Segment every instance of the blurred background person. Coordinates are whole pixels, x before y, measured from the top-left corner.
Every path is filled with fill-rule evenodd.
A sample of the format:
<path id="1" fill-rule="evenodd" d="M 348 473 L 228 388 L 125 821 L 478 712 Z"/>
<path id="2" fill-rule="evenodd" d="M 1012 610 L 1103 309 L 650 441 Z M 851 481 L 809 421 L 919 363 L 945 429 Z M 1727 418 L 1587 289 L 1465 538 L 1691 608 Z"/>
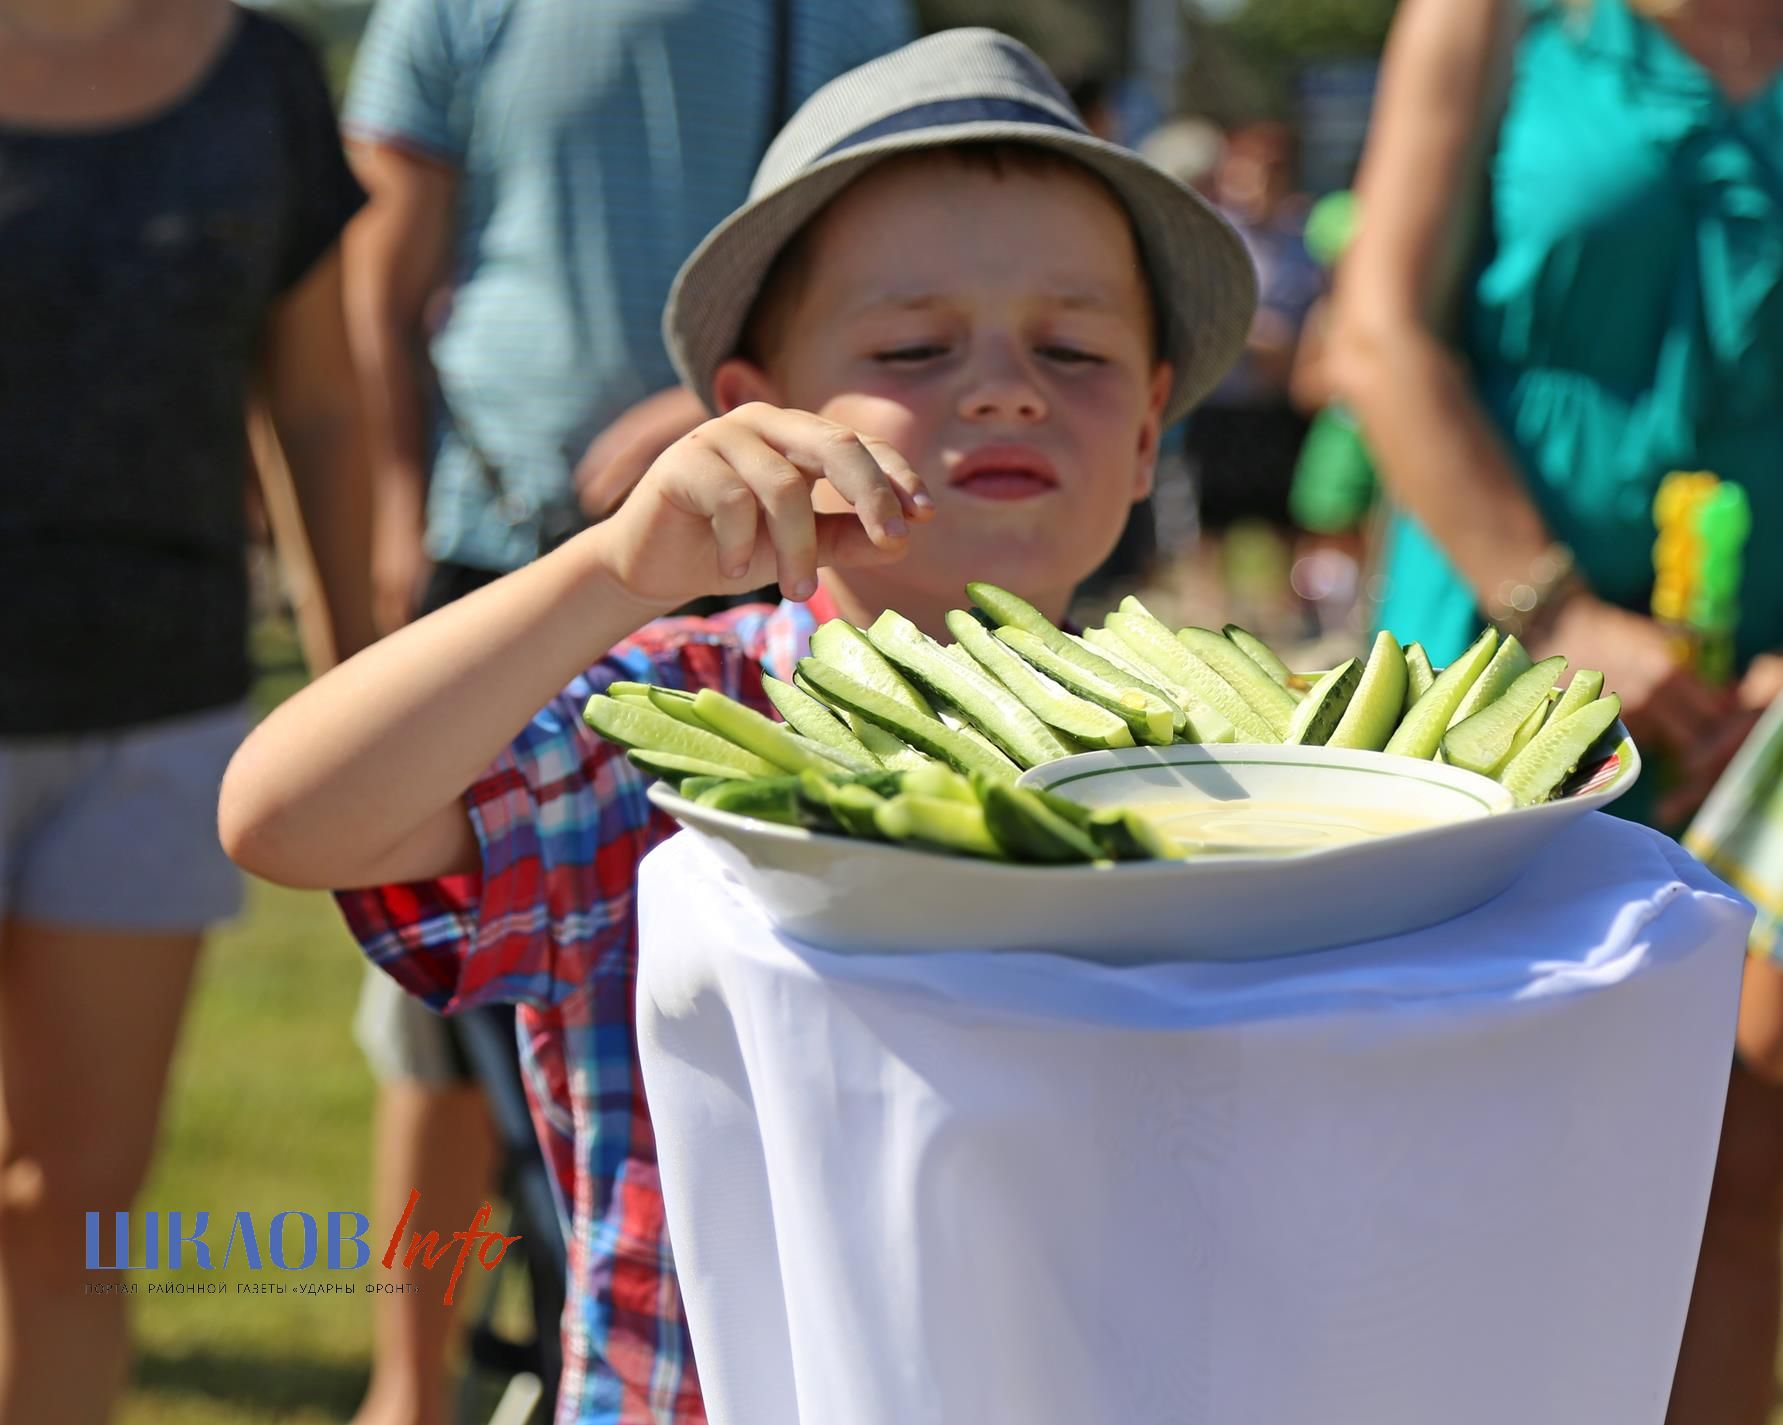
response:
<path id="1" fill-rule="evenodd" d="M 1301 230 L 1307 204 L 1296 188 L 1294 131 L 1284 123 L 1269 121 L 1244 124 L 1227 134 L 1214 180 L 1214 197 L 1245 243 L 1258 270 L 1260 302 L 1244 359 L 1188 419 L 1184 452 L 1196 486 L 1202 540 L 1197 557 L 1224 565 L 1224 580 L 1240 621 L 1264 624 L 1273 633 L 1302 632 L 1287 585 L 1290 484 L 1307 421 L 1290 399 L 1290 384 L 1302 326 L 1323 288 L 1323 275 L 1305 249 Z"/>
<path id="2" fill-rule="evenodd" d="M 1649 616 L 1656 487 L 1670 470 L 1710 470 L 1747 491 L 1754 551 L 1774 549 L 1783 512 L 1783 168 L 1783 5 L 1773 0 L 1405 0 L 1389 44 L 1359 189 L 1365 215 L 1339 284 L 1334 354 L 1338 390 L 1360 416 L 1388 495 L 1400 510 L 1389 536 L 1380 624 L 1423 643 L 1436 664 L 1455 656 L 1487 617 L 1521 636 L 1536 656 L 1563 651 L 1575 665 L 1603 669 L 1637 738 L 1675 774 L 1662 799 L 1646 783 L 1618 807 L 1676 829 L 1703 797 L 1774 691 L 1783 630 L 1783 563 L 1751 557 L 1740 590 L 1735 685 L 1719 689 L 1677 660 L 1669 631 Z M 1778 1239 L 1783 1226 L 1783 1092 L 1737 1066 L 1730 1086 L 1721 1154 L 1670 1416 L 1677 1425 L 1758 1425 L 1771 1409 L 1778 1328 Z M 1774 963 L 1756 955 L 1748 961 L 1740 1040 L 1742 1057 L 1763 1065 L 1780 1057 L 1753 1037 L 1783 985 Z"/>
<path id="3" fill-rule="evenodd" d="M 284 26 L 219 0 L 0 0 L 0 563 L 12 601 L 0 626 L 0 1090 L 5 1105 L 0 1190 L 0 1421 L 13 1425 L 100 1425 L 125 1379 L 128 1350 L 122 1298 L 86 1295 L 84 1213 L 129 1208 L 150 1162 L 167 1071 L 205 926 L 234 913 L 241 888 L 216 841 L 214 808 L 221 772 L 246 724 L 248 594 L 244 542 L 250 399 L 264 402 L 285 451 L 325 596 L 334 655 L 346 656 L 369 640 L 368 489 L 342 306 L 338 234 L 363 197 L 344 160 L 328 95 L 312 53 Z"/>
<path id="4" fill-rule="evenodd" d="M 376 572 L 379 613 L 385 628 L 450 601 L 526 562 L 618 503 L 656 456 L 708 414 L 677 383 L 660 337 L 660 316 L 674 272 L 704 234 L 744 199 L 757 162 L 786 116 L 823 82 L 915 36 L 904 0 L 653 0 L 652 5 L 611 7 L 563 0 L 380 0 L 358 54 L 344 120 L 371 203 L 348 237 L 349 299 L 377 455 Z M 380 1083 L 374 1156 L 373 1218 L 393 1221 L 415 1187 L 442 1221 L 467 1221 L 487 1193 L 494 1149 L 488 1112 L 469 1063 L 510 1106 L 521 1082 L 511 1061 L 500 1084 L 485 1051 L 492 1036 L 514 1044 L 514 1011 L 506 1006 L 446 1022 L 370 970 L 357 1030 Z M 433 1425 L 444 1420 L 450 1317 L 428 1290 L 376 1302 L 373 1379 L 356 1425 Z M 507 1150 L 539 1168 L 532 1125 L 502 1114 Z M 556 1340 L 555 1310 L 534 1276 L 541 1336 Z M 549 1235 L 536 1223 L 525 1230 L 535 1250 Z"/>

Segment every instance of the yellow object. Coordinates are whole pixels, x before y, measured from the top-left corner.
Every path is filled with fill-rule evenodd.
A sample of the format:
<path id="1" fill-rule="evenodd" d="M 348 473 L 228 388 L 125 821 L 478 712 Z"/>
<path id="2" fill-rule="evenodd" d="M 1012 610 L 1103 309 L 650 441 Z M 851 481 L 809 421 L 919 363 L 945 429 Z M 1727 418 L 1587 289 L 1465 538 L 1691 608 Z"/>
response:
<path id="1" fill-rule="evenodd" d="M 1697 523 L 1698 513 L 1721 483 L 1713 472 L 1672 472 L 1662 480 L 1654 500 L 1653 513 L 1657 536 L 1653 549 L 1654 584 L 1649 604 L 1655 619 L 1674 628 L 1674 656 L 1682 663 L 1694 663 L 1697 642 L 1684 627 L 1701 579 L 1704 550 Z"/>

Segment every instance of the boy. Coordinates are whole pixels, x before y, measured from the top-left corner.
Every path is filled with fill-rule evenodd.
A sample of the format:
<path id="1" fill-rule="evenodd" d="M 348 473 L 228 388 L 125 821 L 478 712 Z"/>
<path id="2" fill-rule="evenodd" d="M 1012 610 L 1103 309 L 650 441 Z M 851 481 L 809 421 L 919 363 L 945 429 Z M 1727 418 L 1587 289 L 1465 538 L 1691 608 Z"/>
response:
<path id="1" fill-rule="evenodd" d="M 373 960 L 438 1010 L 517 1000 L 538 1124 L 574 1226 L 559 1421 L 679 1424 L 704 1418 L 672 1264 L 633 1039 L 634 883 L 639 858 L 675 828 L 645 801 L 643 777 L 579 721 L 587 696 L 617 678 L 716 688 L 765 709 L 761 671 L 787 676 L 816 623 L 838 614 L 861 626 L 891 606 L 936 635 L 971 577 L 1010 586 L 1054 618 L 1118 539 L 1129 506 L 1148 491 L 1158 432 L 1215 382 L 1244 345 L 1255 281 L 1237 238 L 1193 193 L 1129 153 L 1089 137 L 1056 81 L 1027 49 L 991 31 L 963 29 L 920 41 L 837 80 L 805 104 L 767 154 L 748 203 L 710 235 L 680 273 L 664 321 L 680 373 L 719 415 L 667 450 L 615 516 L 525 569 L 393 636 L 285 704 L 245 744 L 225 780 L 219 826 L 232 856 L 268 879 L 312 887 L 382 887 L 339 894 L 353 931 Z M 775 579 L 787 601 L 698 620 L 661 617 L 695 595 L 744 591 Z"/>

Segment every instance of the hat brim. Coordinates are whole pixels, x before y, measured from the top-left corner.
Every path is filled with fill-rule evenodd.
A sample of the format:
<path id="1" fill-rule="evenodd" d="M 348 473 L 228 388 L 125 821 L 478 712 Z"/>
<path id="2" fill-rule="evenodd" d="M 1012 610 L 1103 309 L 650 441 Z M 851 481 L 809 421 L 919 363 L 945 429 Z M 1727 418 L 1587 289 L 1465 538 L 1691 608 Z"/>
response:
<path id="1" fill-rule="evenodd" d="M 1126 149 L 1072 130 L 1015 122 L 977 121 L 886 136 L 848 149 L 805 169 L 792 181 L 737 210 L 705 238 L 675 278 L 664 313 L 663 336 L 677 372 L 711 409 L 716 409 L 711 382 L 719 364 L 736 353 L 742 326 L 778 253 L 812 217 L 866 170 L 897 154 L 972 143 L 1010 142 L 1058 151 L 1102 177 L 1122 199 L 1132 220 L 1157 309 L 1161 352 L 1174 363 L 1174 382 L 1163 412 L 1167 423 L 1179 418 L 1219 382 L 1244 350 L 1257 300 L 1257 276 L 1248 252 L 1230 225 L 1195 192 Z"/>

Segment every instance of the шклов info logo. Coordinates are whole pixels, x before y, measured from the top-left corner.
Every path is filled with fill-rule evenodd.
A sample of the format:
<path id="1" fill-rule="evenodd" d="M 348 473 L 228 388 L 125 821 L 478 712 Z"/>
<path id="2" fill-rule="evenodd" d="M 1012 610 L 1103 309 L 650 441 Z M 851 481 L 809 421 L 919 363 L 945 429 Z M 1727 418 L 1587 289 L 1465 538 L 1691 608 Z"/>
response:
<path id="1" fill-rule="evenodd" d="M 281 1211 L 260 1224 L 249 1211 L 234 1212 L 220 1256 L 212 1250 L 217 1233 L 211 1233 L 211 1212 L 195 1212 L 188 1232 L 183 1212 L 117 1212 L 114 1216 L 112 1261 L 103 1260 L 101 1212 L 86 1212 L 86 1266 L 89 1271 L 182 1271 L 189 1264 L 201 1271 L 226 1270 L 240 1253 L 239 1265 L 257 1273 L 271 1267 L 286 1272 L 310 1271 L 324 1261 L 328 1271 L 358 1271 L 369 1264 L 371 1249 L 364 1239 L 372 1224 L 364 1214 L 352 1210 L 325 1212 L 323 1224 L 307 1211 Z M 485 1202 L 467 1228 L 452 1233 L 444 1242 L 437 1231 L 411 1233 L 405 1250 L 403 1243 L 421 1194 L 414 1190 L 388 1242 L 381 1264 L 389 1270 L 400 1257 L 405 1269 L 419 1261 L 430 1272 L 456 1242 L 457 1253 L 443 1298 L 450 1305 L 466 1262 L 471 1255 L 486 1270 L 495 1268 L 518 1236 L 504 1236 L 485 1227 L 493 1208 Z M 134 1260 L 139 1245 L 142 1260 Z"/>

